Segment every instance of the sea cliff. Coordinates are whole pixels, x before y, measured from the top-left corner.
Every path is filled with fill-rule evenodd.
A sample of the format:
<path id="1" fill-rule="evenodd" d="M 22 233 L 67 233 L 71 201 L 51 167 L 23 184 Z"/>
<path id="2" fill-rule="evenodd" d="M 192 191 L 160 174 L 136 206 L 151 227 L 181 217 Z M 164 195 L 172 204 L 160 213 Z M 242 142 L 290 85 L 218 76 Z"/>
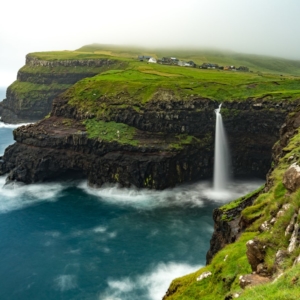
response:
<path id="1" fill-rule="evenodd" d="M 13 122 L 40 120 L 33 124 L 17 128 L 14 132 L 15 143 L 7 148 L 0 160 L 0 175 L 7 174 L 7 182 L 16 181 L 28 183 L 78 177 L 87 179 L 90 185 L 98 187 L 106 183 L 117 183 L 122 186 L 134 186 L 140 188 L 163 189 L 179 184 L 212 176 L 213 161 L 215 110 L 222 101 L 222 113 L 229 140 L 232 156 L 233 176 L 267 176 L 267 184 L 258 190 L 214 211 L 215 229 L 207 256 L 207 266 L 193 274 L 174 280 L 166 294 L 165 299 L 230 299 L 236 296 L 250 300 L 248 285 L 252 287 L 257 283 L 275 282 L 282 271 L 290 278 L 300 268 L 296 266 L 300 254 L 298 229 L 299 221 L 299 202 L 297 174 L 299 158 L 299 78 L 272 74 L 250 73 L 244 74 L 209 71 L 171 66 L 151 65 L 127 58 L 88 53 L 59 52 L 28 55 L 25 66 L 18 72 L 18 80 L 8 88 L 6 100 L 1 103 L 0 110 L 4 121 Z M 289 289 L 300 287 L 296 278 Z"/>

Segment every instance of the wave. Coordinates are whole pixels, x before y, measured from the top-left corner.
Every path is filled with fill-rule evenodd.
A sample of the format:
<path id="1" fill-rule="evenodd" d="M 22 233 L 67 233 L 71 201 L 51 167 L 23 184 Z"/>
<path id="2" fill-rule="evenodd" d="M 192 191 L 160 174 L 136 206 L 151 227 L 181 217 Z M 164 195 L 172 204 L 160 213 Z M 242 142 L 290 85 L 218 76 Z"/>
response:
<path id="1" fill-rule="evenodd" d="M 6 213 L 14 210 L 21 209 L 28 206 L 44 201 L 56 201 L 60 192 L 65 188 L 65 185 L 61 183 L 46 183 L 26 185 L 17 183 L 12 183 L 8 185 L 5 185 L 6 180 L 6 176 L 0 176 L 0 214 Z"/>
<path id="2" fill-rule="evenodd" d="M 4 123 L 0 121 L 0 129 L 3 128 L 12 128 L 12 129 L 22 126 L 31 124 L 33 123 L 24 123 L 12 124 Z"/>
<path id="3" fill-rule="evenodd" d="M 117 279 L 109 279 L 107 283 L 109 287 L 100 295 L 98 299 L 105 300 L 135 300 L 139 299 L 150 300 L 157 300 L 162 299 L 173 279 L 194 272 L 203 266 L 200 265 L 194 266 L 184 263 L 167 262 L 169 263 L 159 263 L 154 267 L 144 274 L 132 277 L 128 277 Z M 141 297 L 141 295 L 145 295 L 145 297 Z"/>
<path id="4" fill-rule="evenodd" d="M 171 189 L 160 191 L 146 189 L 128 188 L 121 188 L 117 185 L 107 185 L 97 189 L 88 186 L 87 182 L 82 182 L 78 187 L 82 189 L 87 193 L 96 196 L 100 201 L 104 201 L 113 204 L 134 207 L 138 209 L 151 209 L 159 207 L 167 207 L 172 205 L 176 206 L 180 206 L 203 207 L 207 201 L 213 201 L 219 204 L 227 203 L 227 202 L 238 198 L 256 189 L 265 182 L 261 180 L 246 181 L 234 181 L 228 186 L 228 190 L 221 192 L 215 192 L 211 186 L 211 182 L 207 181 L 202 181 L 191 184 L 182 185 Z"/>
<path id="5" fill-rule="evenodd" d="M 67 274 L 63 274 L 58 276 L 54 279 L 55 288 L 60 291 L 63 292 L 78 288 L 77 287 L 77 279 L 75 275 Z"/>

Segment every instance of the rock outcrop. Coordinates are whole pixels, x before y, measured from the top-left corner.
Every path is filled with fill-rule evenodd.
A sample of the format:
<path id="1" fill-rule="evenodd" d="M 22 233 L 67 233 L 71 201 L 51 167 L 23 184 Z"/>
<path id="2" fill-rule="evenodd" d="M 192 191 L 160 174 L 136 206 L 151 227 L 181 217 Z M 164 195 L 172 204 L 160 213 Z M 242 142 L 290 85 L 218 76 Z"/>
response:
<path id="1" fill-rule="evenodd" d="M 291 192 L 293 192 L 297 190 L 300 186 L 300 167 L 297 163 L 293 163 L 287 170 L 284 175 L 283 179 L 283 183 L 287 190 L 288 190 Z"/>

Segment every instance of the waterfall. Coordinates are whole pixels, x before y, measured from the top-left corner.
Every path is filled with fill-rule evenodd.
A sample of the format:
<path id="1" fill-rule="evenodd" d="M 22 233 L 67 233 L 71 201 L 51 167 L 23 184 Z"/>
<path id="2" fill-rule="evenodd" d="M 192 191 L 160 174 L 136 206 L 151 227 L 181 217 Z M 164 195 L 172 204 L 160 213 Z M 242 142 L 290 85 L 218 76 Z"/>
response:
<path id="1" fill-rule="evenodd" d="M 214 191 L 219 192 L 228 189 L 227 184 L 228 186 L 229 180 L 229 163 L 230 159 L 229 152 L 225 130 L 223 124 L 222 116 L 220 112 L 222 104 L 220 104 L 218 109 L 215 109 L 216 117 L 215 141 L 214 164 L 214 168 L 213 187 Z"/>

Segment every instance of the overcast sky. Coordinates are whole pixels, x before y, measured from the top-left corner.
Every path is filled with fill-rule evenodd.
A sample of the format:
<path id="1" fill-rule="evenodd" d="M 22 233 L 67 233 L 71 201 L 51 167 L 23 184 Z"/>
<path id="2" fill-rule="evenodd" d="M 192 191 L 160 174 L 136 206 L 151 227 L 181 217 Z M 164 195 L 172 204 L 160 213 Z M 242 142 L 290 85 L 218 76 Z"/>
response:
<path id="1" fill-rule="evenodd" d="M 33 0 L 4 0 L 1 5 L 0 28 L 0 86 L 6 86 L 14 81 L 18 69 L 24 65 L 26 54 L 30 52 L 49 50 L 72 50 L 91 43 L 116 44 L 133 44 L 145 46 L 186 46 L 213 47 L 232 50 L 237 52 L 261 54 L 284 57 L 294 59 L 300 59 L 300 0 L 172 0 L 153 0 L 149 1 L 125 0 L 53 0 L 49 1 Z"/>

